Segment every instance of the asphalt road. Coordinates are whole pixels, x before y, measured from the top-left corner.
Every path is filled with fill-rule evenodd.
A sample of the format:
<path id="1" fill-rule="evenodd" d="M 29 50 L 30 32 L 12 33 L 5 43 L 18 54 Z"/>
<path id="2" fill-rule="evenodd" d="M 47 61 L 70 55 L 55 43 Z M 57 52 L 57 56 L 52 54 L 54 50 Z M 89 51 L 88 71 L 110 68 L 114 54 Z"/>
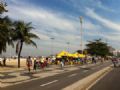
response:
<path id="1" fill-rule="evenodd" d="M 74 83 L 83 78 L 84 78 L 89 75 L 107 66 L 111 64 L 110 62 L 106 62 L 108 63 L 100 64 L 98 66 L 98 64 L 89 68 L 79 68 L 78 70 L 70 71 L 72 72 L 67 72 L 60 74 L 54 75 L 56 76 L 52 76 L 45 78 L 36 80 L 29 82 L 16 85 L 8 87 L 2 88 L 0 88 L 0 90 L 27 90 L 25 89 L 32 90 L 60 90 L 66 87 L 67 86 L 68 86 Z"/>
<path id="2" fill-rule="evenodd" d="M 109 73 L 99 81 L 89 90 L 120 90 L 120 66 L 119 68 L 115 68 Z"/>

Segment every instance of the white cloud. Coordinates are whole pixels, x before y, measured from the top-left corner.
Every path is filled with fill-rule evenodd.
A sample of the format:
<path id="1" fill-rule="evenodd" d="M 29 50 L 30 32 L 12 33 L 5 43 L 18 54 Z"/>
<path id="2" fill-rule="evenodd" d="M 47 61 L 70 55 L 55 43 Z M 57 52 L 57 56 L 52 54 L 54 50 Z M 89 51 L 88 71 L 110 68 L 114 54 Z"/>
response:
<path id="1" fill-rule="evenodd" d="M 115 42 L 120 42 L 120 38 L 119 40 L 120 36 L 120 32 L 118 33 L 110 33 L 109 35 L 107 34 L 103 36 L 110 41 L 111 41 L 112 44 L 113 40 Z"/>
<path id="2" fill-rule="evenodd" d="M 97 2 L 96 6 L 106 11 L 112 12 L 116 12 L 116 11 L 108 7 L 104 6 L 102 2 L 97 0 Z"/>
<path id="3" fill-rule="evenodd" d="M 66 42 L 68 42 L 68 41 L 72 43 L 71 46 L 73 49 L 71 50 L 77 50 L 79 47 L 80 34 L 79 36 L 80 26 L 79 17 L 76 17 L 64 14 L 63 12 L 54 11 L 50 11 L 50 10 L 39 7 L 31 7 L 19 4 L 21 5 L 19 7 L 18 3 L 20 2 L 16 0 L 17 5 L 14 5 L 12 4 L 8 6 L 9 11 L 8 14 L 11 18 L 19 20 L 23 20 L 27 22 L 31 22 L 32 20 L 33 26 L 34 24 L 36 30 L 34 31 L 33 32 L 39 36 L 41 38 L 42 46 L 41 45 L 39 42 L 39 47 L 43 49 L 50 48 L 50 42 L 51 44 L 50 37 L 55 37 L 56 39 L 54 44 L 56 47 L 64 49 L 66 46 Z M 90 35 L 97 36 L 97 33 L 94 32 L 98 29 L 100 29 L 100 26 L 92 23 L 88 20 L 85 19 L 83 24 L 83 28 L 86 32 L 87 31 L 85 35 Z M 47 32 L 48 29 L 51 32 Z M 46 41 L 44 42 L 43 42 L 44 40 Z M 69 17 L 66 17 L 67 16 Z"/>
<path id="4" fill-rule="evenodd" d="M 32 30 L 32 32 L 38 36 L 41 40 L 49 40 L 50 38 L 50 37 L 44 34 L 42 34 L 36 31 Z"/>
<path id="5" fill-rule="evenodd" d="M 13 7 L 13 5 L 10 10 L 12 10 L 9 15 L 14 18 L 16 17 L 16 18 L 20 17 L 25 18 L 30 18 L 28 19 L 33 20 L 43 24 L 46 26 L 54 28 L 61 30 L 67 30 L 71 31 L 74 30 L 75 27 L 73 23 L 77 23 L 73 21 L 72 21 L 61 16 L 55 12 L 45 11 L 47 10 L 33 8 L 27 7 L 19 7 L 21 8 L 17 7 Z M 18 15 L 17 15 L 13 13 L 18 12 Z"/>
<path id="6" fill-rule="evenodd" d="M 100 26 L 96 24 L 96 25 L 91 22 L 87 20 L 87 22 L 86 20 L 84 24 L 83 22 L 83 28 L 86 30 L 97 30 L 101 28 Z"/>
<path id="7" fill-rule="evenodd" d="M 102 1 L 98 0 L 75 0 L 77 1 L 73 0 L 64 0 L 65 3 L 66 1 L 66 3 L 71 5 L 73 7 L 80 11 L 84 12 L 84 9 L 87 7 L 91 7 L 95 9 L 97 8 L 108 12 L 116 13 L 117 12 L 113 9 L 107 6 L 103 5 Z"/>
<path id="8" fill-rule="evenodd" d="M 16 19 L 23 19 L 27 21 L 31 21 L 38 26 L 37 27 L 38 30 L 42 28 L 42 30 L 46 29 L 46 28 L 53 31 L 54 33 L 54 30 L 59 30 L 62 32 L 66 31 L 64 32 L 75 34 L 72 32 L 76 32 L 77 34 L 77 30 L 81 29 L 80 28 L 79 17 L 78 20 L 71 18 L 73 19 L 69 18 L 65 18 L 63 13 L 63 15 L 61 14 L 56 13 L 58 12 L 51 12 L 48 10 L 47 10 L 40 8 L 33 8 L 29 7 L 29 9 L 26 5 L 26 7 L 22 6 L 22 7 L 13 6 L 9 6 L 9 8 L 11 11 L 10 10 L 8 15 L 13 18 Z M 83 25 L 84 29 L 89 30 L 95 30 L 99 28 L 99 26 L 97 25 L 95 25 L 89 21 L 86 21 L 86 19 Z M 15 14 L 13 13 L 18 12 Z"/>
<path id="9" fill-rule="evenodd" d="M 10 0 L 11 2 L 16 3 L 19 1 L 17 0 Z"/>
<path id="10" fill-rule="evenodd" d="M 119 37 L 120 39 L 120 24 L 112 21 L 112 20 L 107 19 L 97 14 L 93 9 L 87 8 L 85 13 L 86 13 L 87 16 L 91 17 L 91 18 L 96 20 L 96 22 L 98 22 L 105 27 L 109 29 L 105 30 L 107 31 L 103 31 L 103 33 L 99 33 L 99 37 L 100 35 L 103 39 L 107 39 L 108 40 L 110 45 L 111 45 L 115 48 L 119 49 L 118 45 L 119 43 L 117 42 L 120 42 Z M 106 32 L 110 32 L 108 33 L 104 33 Z M 111 32 L 108 31 L 111 30 Z M 104 28 L 102 29 L 104 30 Z"/>
<path id="11" fill-rule="evenodd" d="M 96 13 L 95 13 L 93 9 L 87 8 L 86 11 L 86 15 L 92 18 L 97 20 L 98 21 L 104 26 L 108 28 L 116 31 L 120 31 L 120 24 L 118 24 L 105 18 L 100 16 Z"/>

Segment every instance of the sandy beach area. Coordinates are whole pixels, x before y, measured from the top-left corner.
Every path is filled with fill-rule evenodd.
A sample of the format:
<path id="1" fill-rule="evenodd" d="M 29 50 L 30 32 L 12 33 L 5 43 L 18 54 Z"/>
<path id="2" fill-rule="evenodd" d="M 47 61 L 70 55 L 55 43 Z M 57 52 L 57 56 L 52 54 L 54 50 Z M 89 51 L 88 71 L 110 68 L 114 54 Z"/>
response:
<path id="1" fill-rule="evenodd" d="M 26 65 L 26 59 L 25 58 L 21 58 L 20 60 L 21 66 L 21 68 L 19 68 L 17 67 L 18 63 L 18 60 L 16 59 L 7 59 L 6 62 L 6 67 L 0 66 L 0 72 L 4 72 L 2 71 L 6 72 L 4 71 L 8 72 L 6 71 L 17 70 L 23 70 L 27 68 Z"/>

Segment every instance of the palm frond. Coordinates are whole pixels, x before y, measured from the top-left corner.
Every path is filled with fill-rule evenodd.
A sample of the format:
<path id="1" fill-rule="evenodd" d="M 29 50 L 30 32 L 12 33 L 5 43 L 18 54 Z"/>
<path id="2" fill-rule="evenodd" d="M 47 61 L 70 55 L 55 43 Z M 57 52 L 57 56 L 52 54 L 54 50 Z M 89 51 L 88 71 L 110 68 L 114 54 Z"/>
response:
<path id="1" fill-rule="evenodd" d="M 37 48 L 37 44 L 33 41 L 31 39 L 31 44 Z"/>
<path id="2" fill-rule="evenodd" d="M 37 44 L 32 40 L 31 39 L 27 39 L 25 42 L 26 45 L 32 45 L 36 47 L 37 49 Z"/>
<path id="3" fill-rule="evenodd" d="M 39 39 L 40 39 L 36 34 L 32 33 L 28 33 L 28 35 L 30 38 Z"/>

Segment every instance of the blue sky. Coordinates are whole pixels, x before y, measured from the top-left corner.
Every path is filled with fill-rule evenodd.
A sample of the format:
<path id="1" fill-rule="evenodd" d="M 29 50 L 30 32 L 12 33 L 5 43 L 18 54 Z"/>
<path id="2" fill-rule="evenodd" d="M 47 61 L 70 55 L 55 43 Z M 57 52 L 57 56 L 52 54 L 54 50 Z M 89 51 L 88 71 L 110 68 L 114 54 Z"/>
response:
<path id="1" fill-rule="evenodd" d="M 53 52 L 54 54 L 59 52 L 63 50 L 67 50 L 68 48 L 66 43 L 70 41 L 70 45 L 69 47 L 70 52 L 74 52 L 75 50 L 80 49 L 80 24 L 79 17 L 82 16 L 83 18 L 83 27 L 84 33 L 83 31 L 84 37 L 84 44 L 86 44 L 88 40 L 91 40 L 101 38 L 105 41 L 106 41 L 116 49 L 120 49 L 119 47 L 120 29 L 120 4 L 119 6 L 120 0 L 69 0 L 6 0 L 6 1 L 8 5 L 7 7 L 9 11 L 10 12 L 6 13 L 8 16 L 15 20 L 23 20 L 27 22 L 32 22 L 32 23 L 35 28 L 32 32 L 38 35 L 41 39 L 42 40 L 36 40 L 38 47 L 37 49 L 30 46 L 29 47 L 25 45 L 22 52 L 22 55 L 50 55 L 51 53 L 51 47 L 53 47 Z M 56 38 L 52 41 L 51 42 L 51 37 Z M 14 49 L 12 49 L 12 54 L 14 54 Z M 10 52 L 10 47 L 8 50 L 9 54 Z"/>

